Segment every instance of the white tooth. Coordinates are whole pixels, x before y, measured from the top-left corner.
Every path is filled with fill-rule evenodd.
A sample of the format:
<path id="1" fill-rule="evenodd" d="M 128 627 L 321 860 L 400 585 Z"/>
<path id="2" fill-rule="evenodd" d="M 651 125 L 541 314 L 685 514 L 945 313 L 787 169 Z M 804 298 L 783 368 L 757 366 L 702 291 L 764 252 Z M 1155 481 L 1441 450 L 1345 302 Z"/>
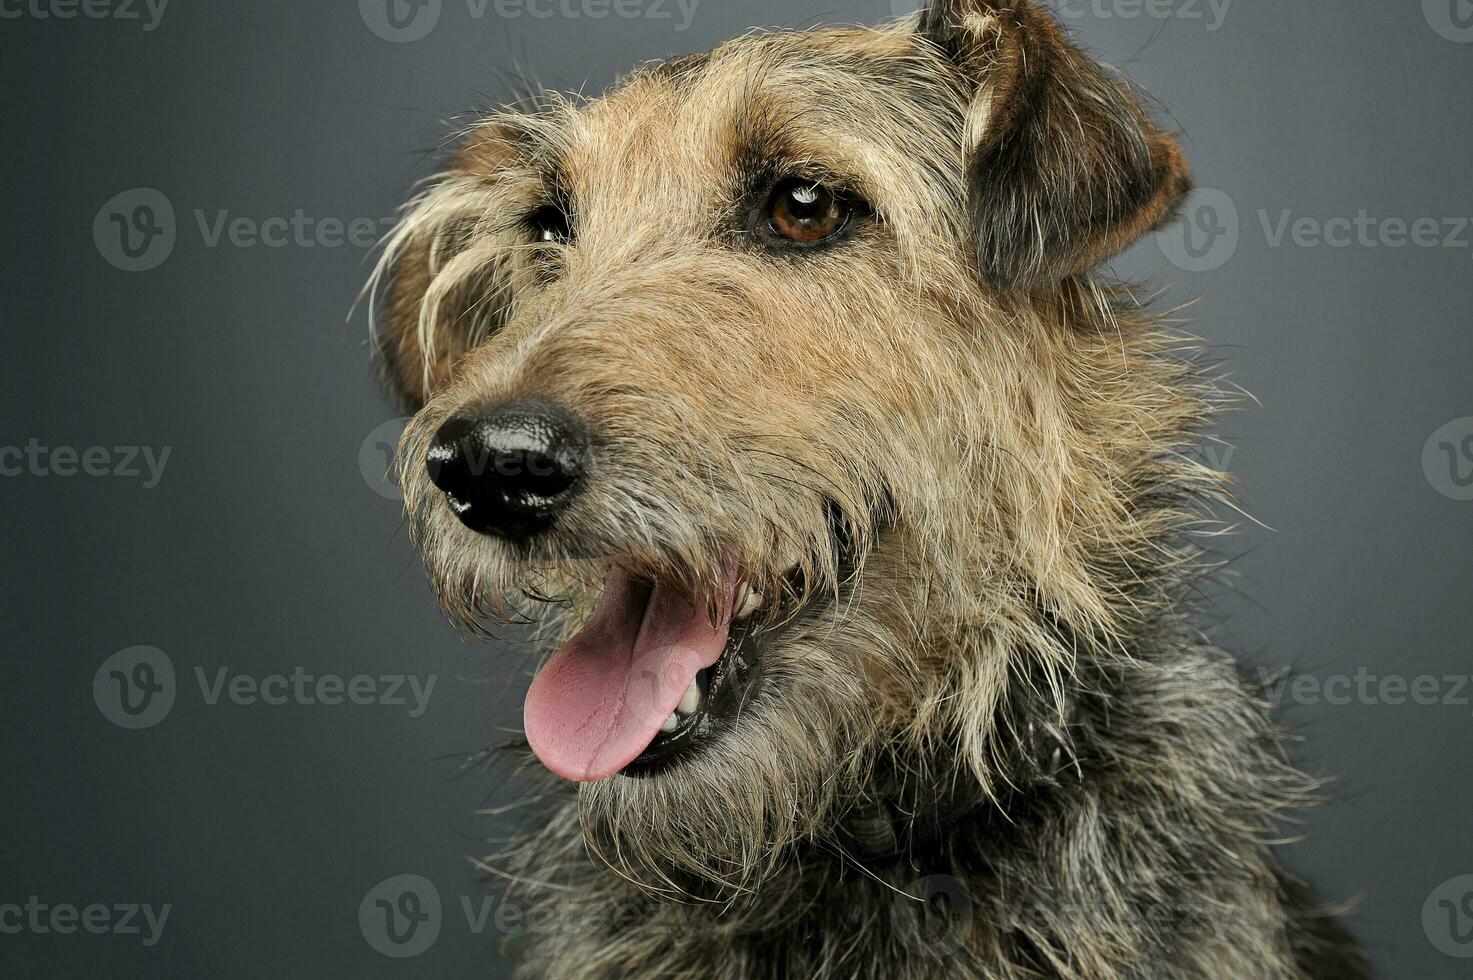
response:
<path id="1" fill-rule="evenodd" d="M 672 713 L 662 724 L 660 728 L 661 732 L 673 732 L 679 725 L 679 720 L 676 714 Z"/>
<path id="2" fill-rule="evenodd" d="M 762 607 L 765 600 L 762 594 L 754 589 L 749 585 L 744 585 L 733 619 L 740 621 L 746 619 Z"/>
<path id="3" fill-rule="evenodd" d="M 699 705 L 700 693 L 697 683 L 694 679 L 684 694 L 676 710 L 680 715 L 692 715 Z"/>

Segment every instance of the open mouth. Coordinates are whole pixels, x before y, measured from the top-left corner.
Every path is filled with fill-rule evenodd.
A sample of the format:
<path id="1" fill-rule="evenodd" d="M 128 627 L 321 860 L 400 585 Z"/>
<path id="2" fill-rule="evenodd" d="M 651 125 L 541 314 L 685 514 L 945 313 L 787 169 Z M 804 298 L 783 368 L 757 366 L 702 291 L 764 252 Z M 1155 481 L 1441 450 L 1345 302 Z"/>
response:
<path id="1" fill-rule="evenodd" d="M 780 595 L 764 596 L 737 574 L 727 578 L 714 611 L 664 583 L 649 581 L 617 565 L 610 571 L 596 611 L 573 638 L 550 658 L 535 678 L 525 701 L 524 722 L 529 745 L 542 763 L 559 776 L 579 782 L 598 781 L 620 773 L 630 776 L 653 776 L 698 750 L 736 722 L 760 675 L 760 651 L 781 628 L 779 612 L 790 597 L 803 594 L 796 564 L 784 580 Z"/>

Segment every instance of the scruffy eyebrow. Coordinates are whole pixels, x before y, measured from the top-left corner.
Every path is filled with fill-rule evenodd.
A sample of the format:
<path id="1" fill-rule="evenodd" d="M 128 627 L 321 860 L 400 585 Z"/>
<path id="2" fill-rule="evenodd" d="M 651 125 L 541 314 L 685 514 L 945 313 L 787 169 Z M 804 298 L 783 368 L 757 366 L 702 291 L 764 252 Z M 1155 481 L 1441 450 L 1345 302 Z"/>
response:
<path id="1" fill-rule="evenodd" d="M 853 155 L 836 148 L 835 142 L 824 135 L 825 128 L 838 135 L 839 125 L 825 116 L 822 107 L 806 107 L 777 99 L 770 93 L 757 93 L 733 121 L 735 170 L 741 175 L 774 178 L 787 175 L 808 177 L 863 192 L 873 191 L 873 178 Z"/>
<path id="2" fill-rule="evenodd" d="M 570 106 L 559 103 L 538 112 L 509 111 L 490 114 L 482 118 L 472 127 L 460 152 L 459 159 L 462 169 L 474 173 L 478 159 L 485 158 L 489 175 L 503 173 L 508 163 L 508 152 L 515 157 L 517 165 L 529 171 L 552 172 L 561 170 L 568 139 L 567 117 Z"/>

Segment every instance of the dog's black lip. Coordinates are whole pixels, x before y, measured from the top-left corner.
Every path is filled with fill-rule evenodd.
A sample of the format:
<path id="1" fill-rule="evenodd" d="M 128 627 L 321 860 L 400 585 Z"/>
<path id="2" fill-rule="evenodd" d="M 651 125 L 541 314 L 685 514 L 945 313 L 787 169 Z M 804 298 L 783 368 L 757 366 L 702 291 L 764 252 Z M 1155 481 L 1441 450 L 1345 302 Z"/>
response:
<path id="1" fill-rule="evenodd" d="M 681 761 L 694 755 L 733 727 L 762 682 L 762 652 L 791 627 L 791 622 L 767 629 L 747 624 L 734 624 L 728 642 L 716 664 L 704 672 L 703 696 L 695 714 L 673 732 L 657 734 L 648 747 L 621 771 L 621 775 L 637 778 L 646 778 L 664 773 Z"/>
<path id="2" fill-rule="evenodd" d="M 736 725 L 766 679 L 763 667 L 765 655 L 794 630 L 825 606 L 822 595 L 809 589 L 800 570 L 795 570 L 779 592 L 779 604 L 765 620 L 761 613 L 747 622 L 733 624 L 726 647 L 714 666 L 697 674 L 704 692 L 695 714 L 670 733 L 660 732 L 642 752 L 619 772 L 626 777 L 646 778 L 662 774 L 703 750 Z M 853 581 L 861 562 L 859 545 L 841 508 L 830 502 L 826 509 L 841 587 Z M 799 605 L 791 597 L 803 597 Z"/>
<path id="3" fill-rule="evenodd" d="M 697 754 L 732 729 L 767 679 L 763 667 L 767 653 L 817 612 L 821 597 L 808 591 L 799 572 L 784 586 L 787 596 L 807 596 L 801 606 L 778 605 L 770 621 L 763 619 L 761 613 L 748 622 L 733 624 L 727 644 L 715 665 L 697 676 L 705 675 L 703 696 L 695 714 L 671 733 L 658 733 L 647 748 L 621 771 L 621 775 L 643 778 L 659 775 Z M 852 571 L 852 566 L 846 557 L 842 566 Z"/>

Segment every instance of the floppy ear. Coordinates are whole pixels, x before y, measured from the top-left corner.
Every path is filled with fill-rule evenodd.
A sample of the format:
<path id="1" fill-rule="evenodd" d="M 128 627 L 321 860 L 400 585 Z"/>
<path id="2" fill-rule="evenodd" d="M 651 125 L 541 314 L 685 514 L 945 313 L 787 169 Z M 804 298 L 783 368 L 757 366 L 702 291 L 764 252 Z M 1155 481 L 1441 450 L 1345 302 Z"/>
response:
<path id="1" fill-rule="evenodd" d="M 516 181 L 506 179 L 516 168 L 515 130 L 488 124 L 477 130 L 456 154 L 448 167 L 404 207 L 399 223 L 389 237 L 369 288 L 377 352 L 390 384 L 405 407 L 416 410 L 449 379 L 451 367 L 460 356 L 490 336 L 504 321 L 520 277 L 528 268 L 525 232 L 519 222 L 525 206 L 517 198 Z"/>
<path id="2" fill-rule="evenodd" d="M 954 63 L 972 97 L 965 130 L 970 207 L 977 254 L 985 278 L 1001 291 L 1029 291 L 1088 269 L 1121 251 L 1168 216 L 1190 190 L 1189 169 L 1176 140 L 1155 125 L 1127 84 L 1074 47 L 1052 16 L 1030 0 L 935 0 L 922 16 L 919 31 Z"/>

